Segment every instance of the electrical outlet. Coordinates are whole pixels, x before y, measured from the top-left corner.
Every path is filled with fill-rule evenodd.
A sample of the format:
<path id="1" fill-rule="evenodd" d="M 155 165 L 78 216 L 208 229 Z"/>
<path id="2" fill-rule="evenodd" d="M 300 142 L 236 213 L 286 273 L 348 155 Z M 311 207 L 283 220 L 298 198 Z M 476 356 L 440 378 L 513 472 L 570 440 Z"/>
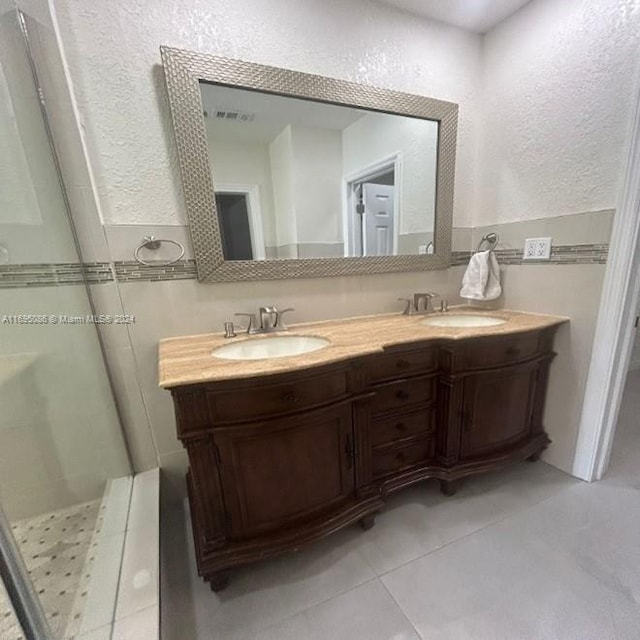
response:
<path id="1" fill-rule="evenodd" d="M 427 254 L 427 245 L 419 245 L 418 248 L 418 254 Z"/>
<path id="2" fill-rule="evenodd" d="M 529 238 L 525 240 L 523 260 L 549 260 L 551 252 L 552 238 L 550 237 L 546 237 L 542 238 Z"/>

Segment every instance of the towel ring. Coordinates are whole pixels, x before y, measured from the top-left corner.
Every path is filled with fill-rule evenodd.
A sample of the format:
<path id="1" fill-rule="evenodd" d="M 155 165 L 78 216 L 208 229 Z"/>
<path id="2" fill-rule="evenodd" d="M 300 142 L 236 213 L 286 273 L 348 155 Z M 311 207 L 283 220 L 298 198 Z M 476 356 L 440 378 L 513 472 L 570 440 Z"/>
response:
<path id="1" fill-rule="evenodd" d="M 480 251 L 484 242 L 491 244 L 490 249 L 494 249 L 498 241 L 498 235 L 492 232 L 483 236 L 478 244 L 476 249 L 476 253 Z"/>
<path id="2" fill-rule="evenodd" d="M 146 266 L 166 266 L 174 264 L 181 260 L 185 253 L 185 247 L 179 242 L 172 239 L 158 239 L 152 235 L 144 237 L 141 243 L 136 248 L 134 251 L 134 258 L 139 263 Z M 150 262 L 143 260 L 139 255 L 140 250 L 144 248 L 155 251 L 160 248 L 162 242 L 176 245 L 180 249 L 180 253 L 177 258 L 163 262 L 154 261 Z"/>

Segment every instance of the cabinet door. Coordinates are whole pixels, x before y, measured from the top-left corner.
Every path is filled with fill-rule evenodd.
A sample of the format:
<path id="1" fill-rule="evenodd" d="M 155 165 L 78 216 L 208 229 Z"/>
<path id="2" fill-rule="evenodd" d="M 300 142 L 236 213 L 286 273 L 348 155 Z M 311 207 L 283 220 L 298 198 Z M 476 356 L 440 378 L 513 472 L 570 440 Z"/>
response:
<path id="1" fill-rule="evenodd" d="M 215 439 L 220 455 L 220 470 L 231 536 L 237 538 L 247 537 L 270 530 L 288 526 L 291 522 L 310 518 L 334 507 L 351 497 L 354 492 L 353 432 L 350 403 L 336 407 L 308 412 L 298 416 L 227 428 L 216 432 Z"/>
<path id="2" fill-rule="evenodd" d="M 524 438 L 529 435 L 538 368 L 538 363 L 529 363 L 493 371 L 475 374 L 466 378 L 464 384 L 462 427 L 460 454 L 462 458 L 470 458 L 503 448 Z"/>

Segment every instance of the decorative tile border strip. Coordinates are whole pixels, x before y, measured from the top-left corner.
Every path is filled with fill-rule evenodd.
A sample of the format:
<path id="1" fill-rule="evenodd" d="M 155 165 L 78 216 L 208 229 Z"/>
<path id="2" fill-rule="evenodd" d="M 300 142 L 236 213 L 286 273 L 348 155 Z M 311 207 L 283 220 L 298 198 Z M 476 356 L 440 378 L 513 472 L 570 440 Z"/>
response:
<path id="1" fill-rule="evenodd" d="M 96 284 L 113 281 L 113 271 L 110 263 L 105 262 L 83 263 L 35 263 L 0 265 L 0 288 L 11 288 L 55 286 L 74 284 L 82 284 L 86 281 L 90 284 Z"/>
<path id="2" fill-rule="evenodd" d="M 115 273 L 116 279 L 120 282 L 151 281 L 170 280 L 193 279 L 197 278 L 195 260 L 191 259 L 187 260 L 182 260 L 173 264 L 164 266 L 158 265 L 152 265 L 146 266 L 134 261 L 119 261 L 114 263 Z"/>
<path id="3" fill-rule="evenodd" d="M 81 264 L 77 263 L 40 263 L 0 265 L 0 289 L 67 285 L 88 283 L 95 284 L 117 281 L 122 282 L 142 282 L 195 279 L 197 275 L 195 261 L 191 259 L 165 266 L 157 265 L 144 266 L 134 261 L 98 262 Z M 523 251 L 519 249 L 497 249 L 496 254 L 501 265 L 574 264 L 606 264 L 609 244 L 584 244 L 582 245 L 563 245 L 553 246 L 550 260 L 523 261 Z M 469 251 L 453 251 L 451 266 L 466 265 L 473 252 Z"/>
<path id="4" fill-rule="evenodd" d="M 552 246 L 550 260 L 523 260 L 523 249 L 496 249 L 495 253 L 501 265 L 544 265 L 552 264 L 556 265 L 577 264 L 606 264 L 608 253 L 608 244 L 583 244 L 579 245 L 562 245 Z M 452 266 L 458 266 L 467 264 L 473 252 L 469 251 L 452 252 Z"/>

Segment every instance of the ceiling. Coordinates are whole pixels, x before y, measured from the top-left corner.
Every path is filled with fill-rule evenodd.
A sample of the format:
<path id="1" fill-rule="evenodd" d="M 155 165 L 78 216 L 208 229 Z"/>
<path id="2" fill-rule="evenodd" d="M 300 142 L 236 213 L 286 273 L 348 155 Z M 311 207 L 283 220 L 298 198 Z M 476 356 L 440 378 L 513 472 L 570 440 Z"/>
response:
<path id="1" fill-rule="evenodd" d="M 485 33 L 527 4 L 531 0 L 378 0 L 384 4 L 391 5 L 426 18 L 439 21 L 471 31 L 478 33 Z"/>
<path id="2" fill-rule="evenodd" d="M 200 85 L 203 108 L 208 115 L 206 120 L 209 133 L 221 140 L 250 143 L 270 143 L 288 124 L 340 131 L 368 113 L 359 109 L 310 101 L 205 83 L 201 82 Z M 249 117 L 250 121 L 237 121 L 213 117 L 217 111 L 228 112 L 241 112 Z"/>

